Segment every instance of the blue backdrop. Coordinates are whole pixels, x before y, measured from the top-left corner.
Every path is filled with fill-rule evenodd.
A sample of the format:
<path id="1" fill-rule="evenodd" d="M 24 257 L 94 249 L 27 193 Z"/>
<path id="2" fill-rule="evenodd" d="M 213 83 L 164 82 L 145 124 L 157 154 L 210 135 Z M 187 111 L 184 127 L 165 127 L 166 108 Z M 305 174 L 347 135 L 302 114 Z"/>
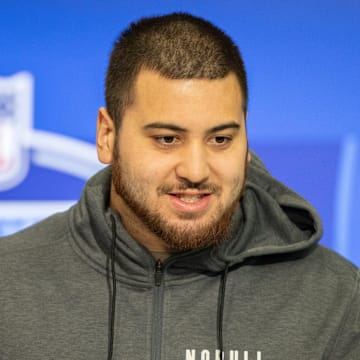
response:
<path id="1" fill-rule="evenodd" d="M 360 231 L 357 226 L 360 219 L 360 72 L 360 2 L 351 0 L 295 1 L 168 0 L 106 1 L 46 1 L 2 1 L 0 7 L 0 235 L 12 232 L 56 211 L 66 208 L 78 198 L 85 180 L 99 168 L 94 150 L 95 122 L 98 107 L 104 105 L 103 92 L 104 76 L 110 50 L 117 35 L 129 22 L 142 16 L 160 14 L 172 11 L 186 11 L 207 18 L 225 30 L 239 46 L 245 59 L 249 76 L 250 102 L 248 125 L 250 146 L 258 152 L 272 173 L 313 203 L 323 217 L 325 232 L 322 243 L 340 252 L 360 266 Z"/>

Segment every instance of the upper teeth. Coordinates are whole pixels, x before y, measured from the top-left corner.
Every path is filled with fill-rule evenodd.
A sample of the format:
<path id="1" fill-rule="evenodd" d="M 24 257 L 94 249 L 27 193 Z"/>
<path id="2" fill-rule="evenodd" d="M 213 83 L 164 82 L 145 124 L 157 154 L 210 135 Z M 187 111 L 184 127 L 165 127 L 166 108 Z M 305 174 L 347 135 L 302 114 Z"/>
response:
<path id="1" fill-rule="evenodd" d="M 187 195 L 179 195 L 179 197 L 182 201 L 189 202 L 195 202 L 199 200 L 203 195 L 191 195 L 193 196 Z"/>

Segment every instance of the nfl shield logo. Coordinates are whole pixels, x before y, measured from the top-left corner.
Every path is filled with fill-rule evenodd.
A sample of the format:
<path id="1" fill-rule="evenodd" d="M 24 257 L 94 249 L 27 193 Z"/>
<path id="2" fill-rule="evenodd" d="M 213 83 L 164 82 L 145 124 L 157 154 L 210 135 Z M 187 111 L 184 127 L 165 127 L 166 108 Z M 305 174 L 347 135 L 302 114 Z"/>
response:
<path id="1" fill-rule="evenodd" d="M 9 77 L 0 77 L 0 191 L 7 190 L 16 186 L 26 177 L 29 167 L 29 155 L 28 146 L 33 124 L 33 78 L 30 73 L 22 72 Z"/>

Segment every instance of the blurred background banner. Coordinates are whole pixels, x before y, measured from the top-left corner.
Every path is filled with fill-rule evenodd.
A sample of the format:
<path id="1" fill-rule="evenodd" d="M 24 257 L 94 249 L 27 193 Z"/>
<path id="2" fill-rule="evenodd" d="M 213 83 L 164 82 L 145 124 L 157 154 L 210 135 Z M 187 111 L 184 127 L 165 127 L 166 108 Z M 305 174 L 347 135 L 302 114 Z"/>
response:
<path id="1" fill-rule="evenodd" d="M 250 145 L 260 156 L 273 174 L 314 204 L 323 219 L 325 232 L 321 243 L 336 250 L 360 266 L 360 0 L 253 1 L 231 0 L 175 0 L 99 1 L 91 0 L 7 1 L 0 2 L 0 236 L 14 232 L 54 212 L 66 209 L 78 199 L 85 181 L 101 167 L 97 160 L 94 146 L 97 109 L 104 104 L 104 76 L 113 42 L 121 31 L 132 21 L 144 16 L 157 15 L 175 11 L 184 11 L 207 18 L 226 31 L 240 47 L 247 66 L 250 95 L 248 126 Z"/>

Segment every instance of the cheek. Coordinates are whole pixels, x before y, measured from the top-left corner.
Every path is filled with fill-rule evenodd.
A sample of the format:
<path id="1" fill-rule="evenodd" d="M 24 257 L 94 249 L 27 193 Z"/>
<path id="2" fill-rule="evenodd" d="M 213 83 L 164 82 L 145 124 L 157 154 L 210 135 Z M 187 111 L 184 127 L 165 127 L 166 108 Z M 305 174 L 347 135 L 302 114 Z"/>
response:
<path id="1" fill-rule="evenodd" d="M 130 154 L 127 158 L 126 162 L 127 166 L 136 177 L 146 182 L 150 185 L 157 186 L 163 182 L 170 179 L 173 172 L 173 164 L 170 160 L 163 156 L 156 158 L 153 154 L 149 154 L 149 151 L 143 152 L 137 151 L 136 153 Z"/>
<path id="2" fill-rule="evenodd" d="M 125 141 L 120 141 L 119 152 L 122 164 L 129 168 L 133 169 L 136 173 L 139 168 L 143 168 L 147 166 L 148 162 L 147 155 L 140 143 L 135 141 Z"/>
<path id="3" fill-rule="evenodd" d="M 224 157 L 220 157 L 212 163 L 212 167 L 214 171 L 217 175 L 223 182 L 227 184 L 232 185 L 236 182 L 244 178 L 246 172 L 247 160 L 247 155 L 243 154 L 239 156 L 237 152 L 236 154 Z"/>

